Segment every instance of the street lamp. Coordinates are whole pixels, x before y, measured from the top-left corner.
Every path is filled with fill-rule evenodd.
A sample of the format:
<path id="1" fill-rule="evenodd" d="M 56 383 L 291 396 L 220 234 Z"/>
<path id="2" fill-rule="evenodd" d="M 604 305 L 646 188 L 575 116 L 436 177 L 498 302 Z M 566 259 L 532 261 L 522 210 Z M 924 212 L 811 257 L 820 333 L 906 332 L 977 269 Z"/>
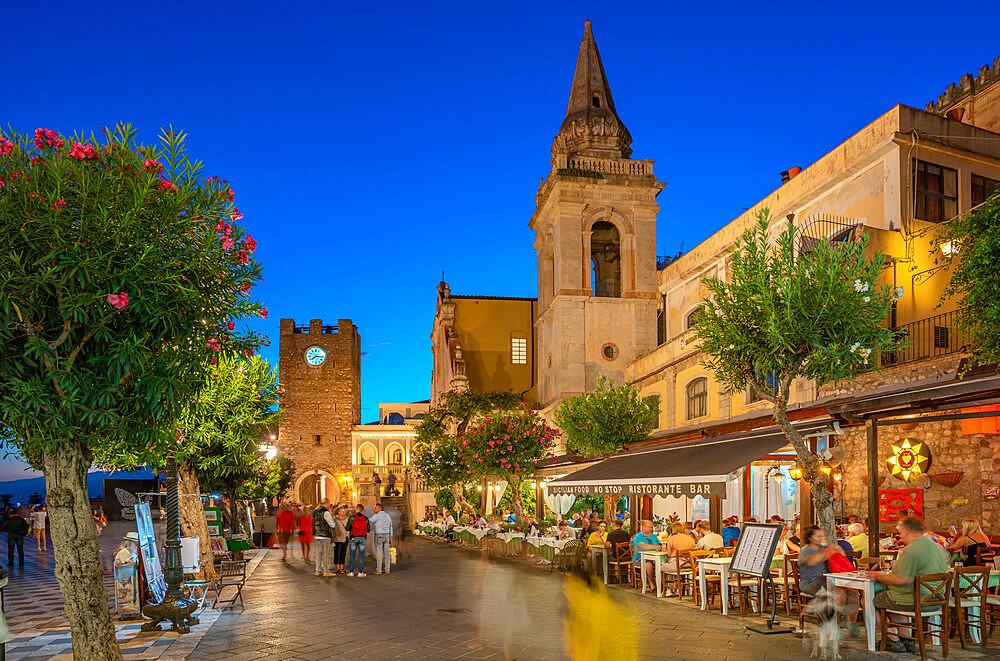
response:
<path id="1" fill-rule="evenodd" d="M 801 467 L 797 464 L 796 464 L 789 468 L 789 476 L 794 480 L 800 480 L 802 477 L 802 472 Z"/>

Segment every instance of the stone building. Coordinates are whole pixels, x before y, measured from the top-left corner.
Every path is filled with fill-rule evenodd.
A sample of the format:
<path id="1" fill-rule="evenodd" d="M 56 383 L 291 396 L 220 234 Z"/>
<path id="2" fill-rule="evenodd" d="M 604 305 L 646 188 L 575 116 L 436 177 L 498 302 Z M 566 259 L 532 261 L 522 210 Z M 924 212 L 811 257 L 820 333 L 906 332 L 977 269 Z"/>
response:
<path id="1" fill-rule="evenodd" d="M 334 502 L 351 500 L 349 484 L 352 473 L 352 430 L 360 421 L 361 401 L 360 338 L 357 328 L 349 319 L 339 319 L 337 325 L 325 325 L 321 319 L 313 319 L 306 325 L 296 325 L 293 319 L 281 319 L 280 324 L 279 375 L 283 390 L 281 403 L 285 416 L 276 441 L 278 449 L 295 462 L 296 470 L 295 482 L 290 497 L 305 502 L 316 502 L 318 498 L 327 497 Z"/>
<path id="2" fill-rule="evenodd" d="M 1000 59 L 953 85 L 925 110 L 897 104 L 813 164 L 782 171 L 780 184 L 750 209 L 677 258 L 658 261 L 654 253 L 658 184 L 650 160 L 631 159 L 631 136 L 617 112 L 589 21 L 580 47 L 566 116 L 553 142 L 550 171 L 539 187 L 529 227 L 535 231 L 538 286 L 534 388 L 525 395 L 547 417 L 564 397 L 591 389 L 601 374 L 634 385 L 643 397 L 660 397 L 659 428 L 633 451 L 713 438 L 766 433 L 773 425 L 769 406 L 746 393 L 728 393 L 706 368 L 691 324 L 707 293 L 700 281 L 707 276 L 728 277 L 730 248 L 763 207 L 769 210 L 775 237 L 790 222 L 800 228 L 802 252 L 822 238 L 845 242 L 868 237 L 870 251 L 878 250 L 889 258 L 880 281 L 896 290 L 897 299 L 887 323 L 909 337 L 906 348 L 877 357 L 880 370 L 843 384 L 794 383 L 791 416 L 801 424 L 836 423 L 841 433 L 816 433 L 815 448 L 843 447 L 844 462 L 830 470 L 839 512 L 867 513 L 867 421 L 890 415 L 934 416 L 936 420 L 911 430 L 882 426 L 876 450 L 882 489 L 914 488 L 914 484 L 884 474 L 891 443 L 908 435 L 932 450 L 931 475 L 919 481 L 928 523 L 940 529 L 967 515 L 981 516 L 993 532 L 1000 532 L 1000 504 L 995 489 L 1000 461 L 996 427 L 936 418 L 974 408 L 1000 390 L 1000 377 L 989 374 L 960 378 L 967 343 L 956 323 L 956 302 L 942 299 L 950 273 L 936 258 L 953 247 L 934 242 L 935 228 L 985 201 L 1000 185 Z M 809 493 L 788 476 L 795 454 L 781 447 L 734 472 L 725 501 L 713 513 L 809 515 Z M 447 338 L 455 316 L 447 286 L 440 292 L 434 335 L 434 396 L 470 383 L 463 357 L 483 330 L 465 328 L 458 353 Z M 548 462 L 539 472 L 551 478 L 593 464 L 570 458 Z M 706 502 L 684 504 L 688 517 L 707 517 L 709 506 Z M 644 505 L 657 515 L 678 504 L 655 497 Z"/>

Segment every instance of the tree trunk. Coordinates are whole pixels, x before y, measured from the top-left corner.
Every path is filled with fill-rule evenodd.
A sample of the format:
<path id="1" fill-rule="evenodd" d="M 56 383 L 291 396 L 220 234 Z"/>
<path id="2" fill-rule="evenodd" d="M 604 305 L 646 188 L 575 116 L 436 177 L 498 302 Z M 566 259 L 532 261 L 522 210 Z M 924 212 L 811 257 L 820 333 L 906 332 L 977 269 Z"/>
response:
<path id="1" fill-rule="evenodd" d="M 91 462 L 83 448 L 73 442 L 62 445 L 57 453 L 44 455 L 44 467 L 50 528 L 54 549 L 55 573 L 64 601 L 64 613 L 71 626 L 73 657 L 90 661 L 122 660 L 108 606 L 108 596 L 103 579 L 103 569 L 97 532 L 88 497 L 86 474 Z"/>
<path id="2" fill-rule="evenodd" d="M 614 520 L 616 512 L 616 504 L 618 496 L 605 495 L 603 499 L 604 501 L 604 519 L 607 523 L 608 530 L 610 531 L 612 527 L 612 523 Z"/>
<path id="3" fill-rule="evenodd" d="M 508 474 L 506 477 L 508 486 L 511 490 L 511 501 L 514 514 L 518 523 L 525 523 L 523 507 L 523 476 L 516 474 Z"/>
<path id="4" fill-rule="evenodd" d="M 455 499 L 457 509 L 458 507 L 460 513 L 467 513 L 473 522 L 475 519 L 475 510 L 468 501 L 464 498 L 464 485 L 456 484 L 449 487 Z"/>
<path id="5" fill-rule="evenodd" d="M 204 509 L 200 497 L 200 484 L 193 469 L 184 464 L 178 465 L 180 523 L 183 536 L 188 537 L 197 537 L 199 541 L 200 564 L 201 568 L 196 574 L 196 579 L 214 581 L 217 577 L 214 567 L 214 556 L 211 545 L 210 535 L 204 513 Z"/>

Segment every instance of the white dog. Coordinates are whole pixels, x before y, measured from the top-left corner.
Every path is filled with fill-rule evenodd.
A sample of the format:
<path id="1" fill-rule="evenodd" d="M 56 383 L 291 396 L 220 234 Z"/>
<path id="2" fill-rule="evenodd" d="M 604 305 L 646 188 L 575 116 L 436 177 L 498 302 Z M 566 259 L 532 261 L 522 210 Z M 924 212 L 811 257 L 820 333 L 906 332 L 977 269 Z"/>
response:
<path id="1" fill-rule="evenodd" d="M 839 641 L 840 635 L 838 619 L 838 607 L 836 595 L 823 588 L 816 595 L 805 607 L 806 612 L 811 614 L 818 618 L 818 624 L 812 643 L 811 656 L 823 659 L 840 659 L 839 648 Z"/>

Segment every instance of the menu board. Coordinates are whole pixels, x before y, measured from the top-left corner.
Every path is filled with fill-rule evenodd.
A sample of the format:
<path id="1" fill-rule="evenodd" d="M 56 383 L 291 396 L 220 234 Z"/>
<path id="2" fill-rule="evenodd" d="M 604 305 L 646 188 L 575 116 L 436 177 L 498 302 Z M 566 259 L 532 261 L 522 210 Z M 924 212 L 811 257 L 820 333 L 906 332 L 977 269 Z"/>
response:
<path id="1" fill-rule="evenodd" d="M 745 523 L 738 539 L 729 570 L 759 577 L 764 577 L 769 574 L 771 562 L 782 531 L 782 525 L 776 524 Z"/>

